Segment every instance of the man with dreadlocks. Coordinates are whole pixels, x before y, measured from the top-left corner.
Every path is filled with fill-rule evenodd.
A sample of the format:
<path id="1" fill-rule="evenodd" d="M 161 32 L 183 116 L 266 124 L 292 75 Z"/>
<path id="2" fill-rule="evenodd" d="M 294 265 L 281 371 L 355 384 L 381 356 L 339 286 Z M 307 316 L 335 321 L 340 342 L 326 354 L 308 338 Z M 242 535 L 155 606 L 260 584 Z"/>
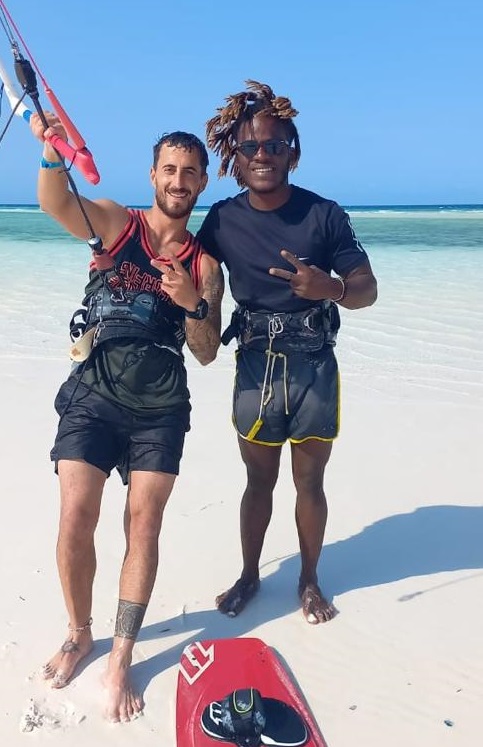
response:
<path id="1" fill-rule="evenodd" d="M 222 341 L 237 337 L 236 374 L 233 402 L 233 421 L 238 433 L 239 448 L 247 471 L 247 483 L 241 502 L 240 514 L 243 567 L 240 577 L 232 587 L 215 600 L 221 612 L 235 617 L 259 589 L 259 562 L 265 535 L 271 518 L 273 492 L 278 477 L 282 445 L 288 440 L 291 446 L 292 473 L 296 492 L 296 522 L 302 559 L 298 590 L 306 621 L 315 624 L 329 620 L 337 613 L 333 605 L 323 596 L 316 574 L 327 520 L 327 505 L 323 485 L 324 474 L 339 427 L 339 380 L 334 348 L 339 322 L 338 304 L 353 310 L 374 304 L 378 288 L 366 253 L 355 235 L 348 216 L 337 203 L 289 183 L 288 174 L 296 168 L 301 154 L 298 132 L 292 120 L 298 113 L 287 98 L 275 96 L 270 86 L 247 80 L 247 90 L 228 97 L 227 102 L 206 125 L 208 147 L 222 158 L 218 176 L 233 175 L 244 191 L 232 198 L 217 203 L 211 208 L 197 236 L 206 249 L 228 269 L 231 292 L 238 305 Z"/>

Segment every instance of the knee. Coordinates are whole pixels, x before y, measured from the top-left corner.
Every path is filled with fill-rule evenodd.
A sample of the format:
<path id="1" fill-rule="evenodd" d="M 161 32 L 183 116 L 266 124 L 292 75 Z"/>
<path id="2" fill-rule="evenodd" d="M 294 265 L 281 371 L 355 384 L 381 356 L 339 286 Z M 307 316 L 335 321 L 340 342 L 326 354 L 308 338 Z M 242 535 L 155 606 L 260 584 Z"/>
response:
<path id="1" fill-rule="evenodd" d="M 278 476 L 278 469 L 274 470 L 264 469 L 257 466 L 255 467 L 249 466 L 251 467 L 247 467 L 247 481 L 249 488 L 255 491 L 261 491 L 265 493 L 272 493 L 277 482 Z"/>
<path id="2" fill-rule="evenodd" d="M 130 516 L 130 534 L 131 538 L 135 538 L 138 543 L 142 542 L 146 543 L 158 540 L 161 529 L 164 507 L 159 506 L 156 511 L 139 510 L 131 511 Z"/>
<path id="3" fill-rule="evenodd" d="M 91 538 L 94 534 L 97 524 L 99 516 L 98 509 L 87 505 L 79 504 L 62 508 L 60 520 L 60 533 L 66 538 L 72 537 L 76 541 L 80 541 Z"/>
<path id="4" fill-rule="evenodd" d="M 323 481 L 320 474 L 310 474 L 312 473 L 298 474 L 294 473 L 293 478 L 297 493 L 298 496 L 307 497 L 315 501 L 320 502 L 320 501 L 325 502 L 325 497 L 323 487 Z"/>

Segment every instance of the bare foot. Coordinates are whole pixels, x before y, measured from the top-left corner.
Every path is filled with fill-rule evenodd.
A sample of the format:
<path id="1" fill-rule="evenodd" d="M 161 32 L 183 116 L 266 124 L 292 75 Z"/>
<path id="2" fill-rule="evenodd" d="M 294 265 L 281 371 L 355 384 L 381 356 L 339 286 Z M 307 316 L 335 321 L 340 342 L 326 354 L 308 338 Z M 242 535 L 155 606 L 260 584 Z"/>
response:
<path id="1" fill-rule="evenodd" d="M 305 583 L 302 579 L 299 583 L 298 593 L 302 603 L 302 610 L 305 617 L 310 624 L 317 624 L 331 620 L 338 613 L 333 604 L 328 602 L 323 595 L 319 587 L 316 583 Z"/>
<path id="2" fill-rule="evenodd" d="M 219 611 L 231 617 L 235 617 L 243 610 L 246 605 L 258 591 L 260 587 L 260 582 L 258 578 L 254 580 L 243 580 L 241 577 L 231 588 L 217 597 L 215 601 L 217 607 Z"/>
<path id="3" fill-rule="evenodd" d="M 144 707 L 144 702 L 141 696 L 134 691 L 129 676 L 129 663 L 121 662 L 116 654 L 111 654 L 108 664 L 107 670 L 103 678 L 103 682 L 106 692 L 106 697 L 105 716 L 108 721 L 116 723 L 119 722 L 128 722 L 135 719 L 141 715 Z"/>
<path id="4" fill-rule="evenodd" d="M 60 649 L 48 663 L 43 666 L 42 673 L 43 678 L 50 681 L 52 688 L 63 688 L 69 683 L 80 661 L 89 654 L 93 646 L 93 641 L 90 627 L 90 623 L 80 629 L 70 629 L 69 636 Z"/>

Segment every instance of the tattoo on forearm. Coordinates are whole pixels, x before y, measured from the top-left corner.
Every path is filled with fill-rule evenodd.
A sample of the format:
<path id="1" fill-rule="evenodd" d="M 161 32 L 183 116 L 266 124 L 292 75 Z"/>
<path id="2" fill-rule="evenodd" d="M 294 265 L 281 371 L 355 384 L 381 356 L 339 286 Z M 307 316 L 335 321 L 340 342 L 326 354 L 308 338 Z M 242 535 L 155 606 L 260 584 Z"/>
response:
<path id="1" fill-rule="evenodd" d="M 205 291 L 206 298 L 210 300 L 214 305 L 221 304 L 221 300 L 224 292 L 224 279 L 222 271 L 220 267 L 217 267 L 207 279 L 205 283 Z"/>
<path id="2" fill-rule="evenodd" d="M 142 624 L 147 605 L 142 604 L 125 600 L 119 600 L 114 633 L 115 636 L 134 640 L 136 639 Z"/>
<path id="3" fill-rule="evenodd" d="M 207 319 L 199 322 L 195 320 L 190 320 L 189 328 L 187 324 L 187 342 L 190 349 L 197 359 L 201 361 L 207 356 L 215 355 L 220 343 L 221 319 L 221 301 L 223 296 L 224 286 L 224 281 L 223 274 L 220 267 L 218 267 L 204 279 L 203 288 L 203 296 L 208 302 L 209 310 Z"/>

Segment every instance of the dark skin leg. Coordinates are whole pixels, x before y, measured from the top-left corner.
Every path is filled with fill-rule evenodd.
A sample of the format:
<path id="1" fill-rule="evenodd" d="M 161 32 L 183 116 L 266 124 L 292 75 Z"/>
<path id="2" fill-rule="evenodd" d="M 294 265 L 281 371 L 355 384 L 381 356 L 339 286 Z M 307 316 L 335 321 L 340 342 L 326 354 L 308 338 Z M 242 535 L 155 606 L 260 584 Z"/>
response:
<path id="1" fill-rule="evenodd" d="M 309 623 L 316 624 L 332 619 L 336 613 L 334 606 L 325 599 L 318 584 L 317 567 L 322 548 L 327 518 L 327 504 L 323 487 L 324 472 L 332 451 L 332 443 L 310 439 L 300 444 L 291 444 L 292 454 L 292 472 L 297 494 L 295 515 L 301 555 L 301 570 L 298 589 L 304 615 Z M 238 615 L 259 589 L 259 562 L 265 534 L 271 518 L 273 490 L 278 478 L 281 451 L 281 447 L 262 446 L 239 439 L 240 452 L 247 469 L 247 485 L 241 503 L 240 516 L 243 568 L 241 576 L 230 589 L 217 597 L 216 604 L 220 611 L 231 616 Z"/>
<path id="2" fill-rule="evenodd" d="M 292 456 L 292 473 L 297 493 L 295 514 L 301 554 L 301 572 L 299 580 L 298 592 L 302 603 L 303 614 L 309 623 L 316 624 L 330 620 L 336 615 L 336 609 L 324 597 L 318 584 L 317 566 L 323 543 L 328 511 L 323 485 L 325 467 L 329 460 L 333 443 L 310 439 L 302 443 L 291 444 Z"/>
<path id="3" fill-rule="evenodd" d="M 240 514 L 240 521 L 243 567 L 241 576 L 233 586 L 216 598 L 216 604 L 221 613 L 237 616 L 259 589 L 259 563 L 265 535 L 272 513 L 273 491 L 278 478 L 281 452 L 281 447 L 255 444 L 239 438 L 239 446 L 241 455 L 247 469 L 247 485 L 241 501 Z"/>

